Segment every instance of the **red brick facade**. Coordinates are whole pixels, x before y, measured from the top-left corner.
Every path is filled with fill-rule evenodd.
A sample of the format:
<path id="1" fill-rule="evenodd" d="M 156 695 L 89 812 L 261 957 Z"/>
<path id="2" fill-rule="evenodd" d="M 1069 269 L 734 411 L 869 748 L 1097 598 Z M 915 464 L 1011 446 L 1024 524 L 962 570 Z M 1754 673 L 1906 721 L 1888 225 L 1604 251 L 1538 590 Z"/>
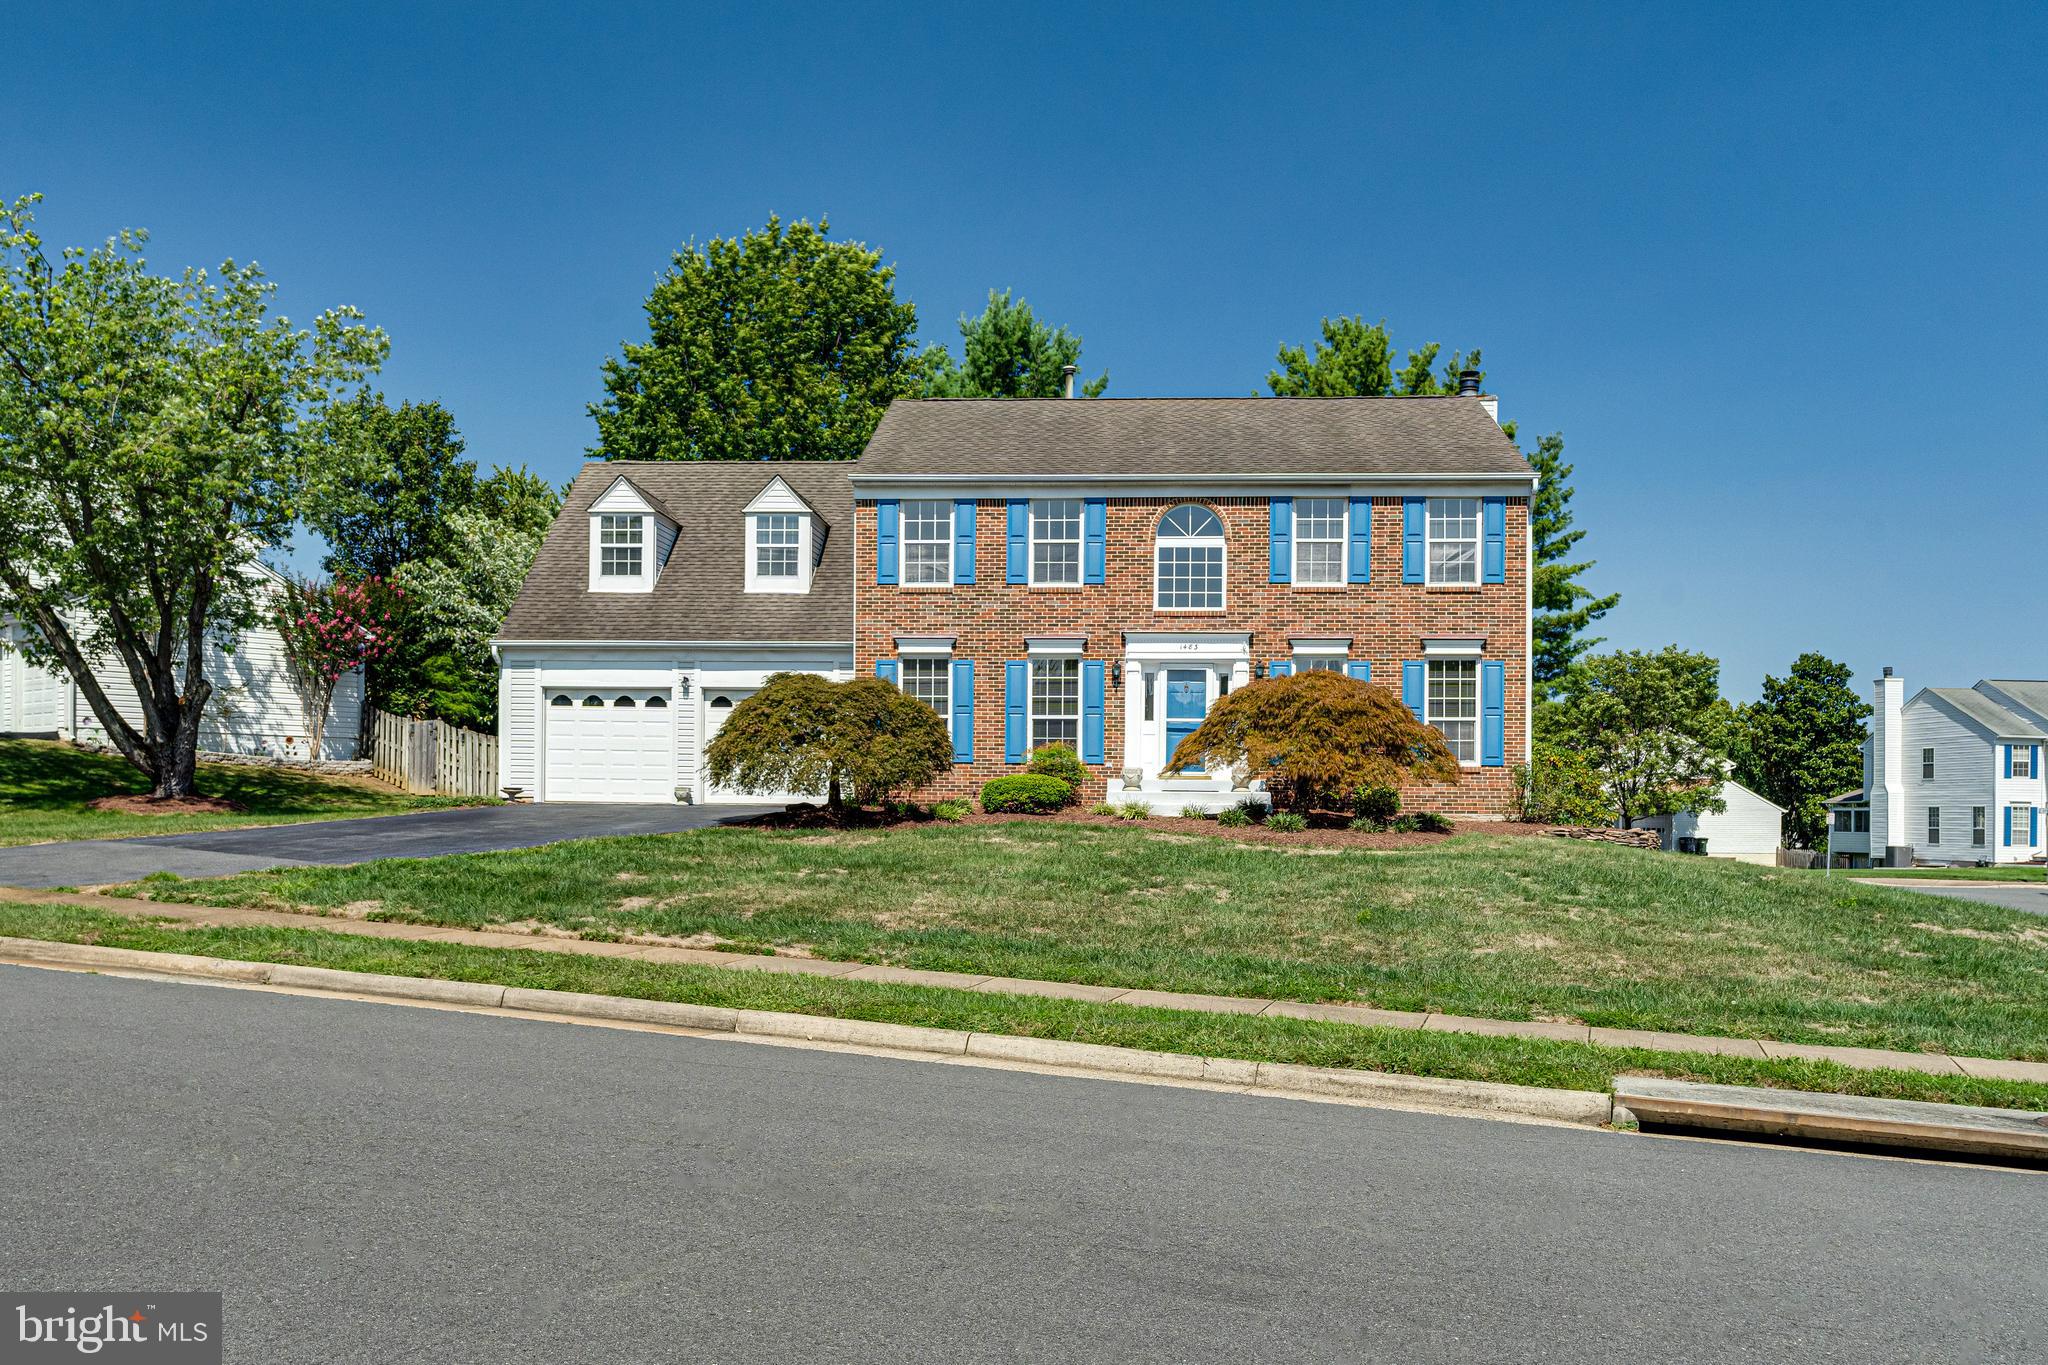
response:
<path id="1" fill-rule="evenodd" d="M 1005 661 L 1025 659 L 1027 636 L 1085 634 L 1085 658 L 1122 661 L 1125 631 L 1249 631 L 1254 667 L 1292 658 L 1291 638 L 1352 637 L 1350 658 L 1370 660 L 1374 682 L 1400 692 L 1402 662 L 1424 658 L 1422 636 L 1484 636 L 1484 658 L 1505 663 L 1504 765 L 1470 768 L 1456 786 L 1416 788 L 1403 795 L 1410 808 L 1505 816 L 1513 809 L 1513 766 L 1527 758 L 1530 599 L 1527 496 L 1505 499 L 1505 582 L 1474 587 L 1435 587 L 1402 583 L 1402 498 L 1373 498 L 1370 583 L 1311 588 L 1269 582 L 1269 504 L 1261 496 L 1216 498 L 1109 497 L 1103 584 L 1074 587 L 1031 587 L 1006 583 L 1006 501 L 977 501 L 976 584 L 916 587 L 877 584 L 875 499 L 857 501 L 855 542 L 856 672 L 873 676 L 877 660 L 897 657 L 896 636 L 953 636 L 955 658 L 975 660 L 975 762 L 957 765 L 922 797 L 973 796 L 988 779 L 1022 769 L 1005 762 Z M 1210 507 L 1224 522 L 1227 540 L 1225 611 L 1160 612 L 1153 608 L 1155 527 L 1165 511 L 1186 501 Z M 1105 689 L 1104 763 L 1093 766 L 1085 800 L 1102 800 L 1108 779 L 1125 767 L 1124 689 L 1111 682 Z"/>

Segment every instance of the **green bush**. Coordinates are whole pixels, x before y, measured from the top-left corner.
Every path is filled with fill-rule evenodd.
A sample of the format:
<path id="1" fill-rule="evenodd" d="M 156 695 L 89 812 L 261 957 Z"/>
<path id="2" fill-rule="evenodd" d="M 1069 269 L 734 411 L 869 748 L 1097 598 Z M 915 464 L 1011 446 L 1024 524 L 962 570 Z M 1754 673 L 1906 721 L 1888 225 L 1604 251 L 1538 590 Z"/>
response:
<path id="1" fill-rule="evenodd" d="M 1250 826 L 1253 822 L 1242 806 L 1234 806 L 1220 811 L 1216 817 L 1217 825 L 1226 828 L 1241 828 Z"/>
<path id="2" fill-rule="evenodd" d="M 759 690 L 736 705 L 705 750 L 706 772 L 711 783 L 753 792 L 825 792 L 829 808 L 838 813 L 848 800 L 873 804 L 926 785 L 952 764 L 952 744 L 945 725 L 931 707 L 877 677 L 837 682 L 812 674 L 776 673 Z"/>
<path id="3" fill-rule="evenodd" d="M 1073 786 L 1055 777 L 1026 773 L 995 778 L 984 785 L 979 796 L 983 810 L 988 813 L 1017 813 L 1040 814 L 1059 810 L 1073 799 Z"/>
<path id="4" fill-rule="evenodd" d="M 1180 813 L 1181 817 L 1187 819 L 1207 819 L 1210 813 L 1201 806 L 1191 804 L 1183 807 Z"/>
<path id="5" fill-rule="evenodd" d="M 1068 784 L 1074 794 L 1069 800 L 1077 799 L 1080 790 L 1088 776 L 1087 770 L 1072 747 L 1064 744 L 1051 744 L 1042 747 L 1032 753 L 1027 768 L 1027 773 L 1055 778 Z"/>
<path id="6" fill-rule="evenodd" d="M 1450 818 L 1438 812 L 1431 811 L 1415 812 L 1413 818 L 1417 829 L 1423 832 L 1438 834 L 1448 834 L 1454 831 L 1454 825 Z"/>
<path id="7" fill-rule="evenodd" d="M 1270 830 L 1289 833 L 1301 832 L 1307 829 L 1308 823 L 1306 817 L 1296 812 L 1283 812 L 1270 813 L 1265 822 L 1265 827 Z"/>
<path id="8" fill-rule="evenodd" d="M 1418 832 L 1421 828 L 1420 819 L 1418 815 L 1411 813 L 1401 815 L 1389 822 L 1385 827 L 1395 832 L 1406 833 Z"/>
<path id="9" fill-rule="evenodd" d="M 1117 818 L 1132 821 L 1148 818 L 1152 813 L 1149 804 L 1141 801 L 1130 801 L 1120 804 L 1116 809 Z"/>
<path id="10" fill-rule="evenodd" d="M 972 809 L 971 805 L 967 800 L 951 799 L 938 802 L 933 808 L 932 813 L 936 819 L 949 822 L 957 822 L 965 819 Z"/>
<path id="11" fill-rule="evenodd" d="M 1245 818 L 1246 823 L 1258 823 L 1266 819 L 1270 808 L 1264 803 L 1253 800 L 1247 800 L 1237 803 L 1235 809 L 1241 813 Z"/>
<path id="12" fill-rule="evenodd" d="M 1348 823 L 1348 828 L 1354 832 L 1369 833 L 1385 832 L 1389 825 L 1385 822 L 1361 816 L 1353 819 Z"/>
<path id="13" fill-rule="evenodd" d="M 1398 791 L 1389 785 L 1364 784 L 1354 790 L 1353 809 L 1355 815 L 1383 827 L 1399 814 L 1401 804 Z"/>
<path id="14" fill-rule="evenodd" d="M 1118 808 L 1113 804 L 1105 801 L 1096 803 L 1088 808 L 1088 813 L 1095 816 L 1104 817 L 1115 817 L 1118 813 Z"/>

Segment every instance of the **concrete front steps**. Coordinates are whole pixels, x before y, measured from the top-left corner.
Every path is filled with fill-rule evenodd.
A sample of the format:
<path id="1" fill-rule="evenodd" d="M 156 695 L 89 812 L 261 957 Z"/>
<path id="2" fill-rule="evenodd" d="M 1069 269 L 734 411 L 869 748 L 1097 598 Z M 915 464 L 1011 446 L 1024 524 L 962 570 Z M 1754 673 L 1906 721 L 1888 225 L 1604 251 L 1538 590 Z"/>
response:
<path id="1" fill-rule="evenodd" d="M 1192 776 L 1181 777 L 1151 777 L 1133 784 L 1114 777 L 1108 783 L 1107 802 L 1118 805 L 1134 802 L 1145 803 L 1156 816 L 1179 816 L 1190 809 L 1211 816 L 1250 800 L 1264 806 L 1269 800 L 1261 788 L 1235 786 L 1229 778 Z"/>

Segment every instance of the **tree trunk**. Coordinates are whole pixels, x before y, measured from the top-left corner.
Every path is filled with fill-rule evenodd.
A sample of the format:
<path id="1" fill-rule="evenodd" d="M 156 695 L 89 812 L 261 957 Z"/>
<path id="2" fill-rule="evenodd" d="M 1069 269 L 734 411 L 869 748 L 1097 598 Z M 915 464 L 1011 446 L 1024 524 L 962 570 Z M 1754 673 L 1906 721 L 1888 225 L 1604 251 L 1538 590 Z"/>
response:
<path id="1" fill-rule="evenodd" d="M 827 802 L 828 808 L 835 818 L 843 818 L 844 808 L 840 780 L 836 774 L 829 779 L 828 786 Z"/>

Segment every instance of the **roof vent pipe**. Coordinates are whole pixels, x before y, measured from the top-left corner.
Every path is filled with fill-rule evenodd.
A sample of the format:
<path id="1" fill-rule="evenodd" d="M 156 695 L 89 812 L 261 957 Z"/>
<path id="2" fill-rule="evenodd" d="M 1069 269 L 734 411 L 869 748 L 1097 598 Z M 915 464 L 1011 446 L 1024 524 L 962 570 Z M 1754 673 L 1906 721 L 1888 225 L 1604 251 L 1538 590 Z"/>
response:
<path id="1" fill-rule="evenodd" d="M 1075 378 L 1078 372 L 1078 366 L 1074 364 L 1067 364 L 1062 366 L 1064 397 L 1070 399 L 1075 398 Z"/>
<path id="2" fill-rule="evenodd" d="M 1460 373 L 1457 394 L 1462 397 L 1475 397 L 1480 395 L 1481 372 L 1476 369 L 1465 369 Z"/>

